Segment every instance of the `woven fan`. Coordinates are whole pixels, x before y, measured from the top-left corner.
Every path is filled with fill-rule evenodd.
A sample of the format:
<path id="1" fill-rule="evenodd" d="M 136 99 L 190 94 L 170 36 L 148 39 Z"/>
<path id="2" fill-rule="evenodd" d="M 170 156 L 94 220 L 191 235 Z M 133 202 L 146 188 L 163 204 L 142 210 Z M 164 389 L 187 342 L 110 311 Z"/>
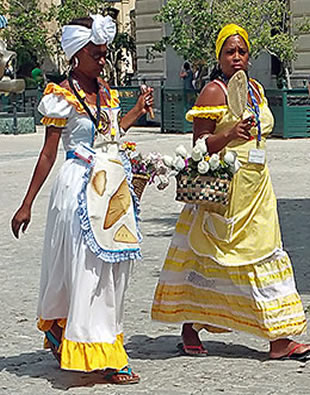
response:
<path id="1" fill-rule="evenodd" d="M 246 108 L 247 102 L 247 96 L 248 92 L 247 83 L 247 78 L 246 73 L 242 70 L 237 71 L 230 79 L 227 86 L 228 95 L 227 96 L 228 106 L 232 114 L 237 118 L 241 119 Z"/>

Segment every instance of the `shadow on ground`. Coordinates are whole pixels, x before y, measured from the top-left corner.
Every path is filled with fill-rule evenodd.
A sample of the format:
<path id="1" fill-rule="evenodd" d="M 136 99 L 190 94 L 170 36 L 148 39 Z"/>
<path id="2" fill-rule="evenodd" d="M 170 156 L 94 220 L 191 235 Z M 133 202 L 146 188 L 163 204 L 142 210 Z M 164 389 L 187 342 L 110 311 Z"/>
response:
<path id="1" fill-rule="evenodd" d="M 89 373 L 73 372 L 60 370 L 57 363 L 50 352 L 40 350 L 7 357 L 0 357 L 0 371 L 4 370 L 19 377 L 28 377 L 44 379 L 51 383 L 54 389 L 66 390 L 76 387 L 92 387 L 97 384 L 104 384 L 103 375 L 98 372 Z M 179 336 L 161 336 L 154 338 L 149 337 L 145 335 L 136 335 L 131 337 L 129 341 L 126 345 L 126 349 L 131 359 L 148 360 L 164 360 L 176 358 L 184 358 L 183 354 L 177 349 L 177 345 L 181 340 Z M 231 344 L 215 341 L 211 341 L 203 343 L 209 352 L 208 358 L 213 357 L 221 357 L 233 359 L 254 359 L 262 362 L 268 359 L 268 354 L 242 345 Z M 189 356 L 184 356 L 187 358 L 193 358 Z"/>
<path id="2" fill-rule="evenodd" d="M 104 384 L 103 375 L 98 372 L 91 373 L 87 373 L 67 371 L 59 369 L 58 364 L 50 352 L 40 350 L 7 357 L 0 357 L 0 371 L 4 370 L 19 377 L 28 377 L 44 379 L 50 382 L 54 389 L 67 390 L 76 387 L 92 387 L 97 384 Z"/>
<path id="3" fill-rule="evenodd" d="M 300 293 L 305 294 L 310 294 L 310 227 L 310 199 L 278 199 L 278 209 L 284 247 L 289 254 L 291 258 L 296 277 L 297 287 Z"/>
<path id="4" fill-rule="evenodd" d="M 130 338 L 126 345 L 126 351 L 131 359 L 148 360 L 164 360 L 172 358 L 183 357 L 184 355 L 178 350 L 177 345 L 181 342 L 181 338 L 179 336 L 171 335 L 167 336 L 167 335 L 152 338 L 145 335 L 135 335 Z M 264 361 L 268 359 L 268 353 L 259 351 L 256 350 L 243 345 L 233 344 L 216 341 L 203 342 L 205 347 L 209 352 L 208 358 L 213 357 L 220 357 L 232 359 L 253 359 L 261 361 Z M 185 356 L 191 358 L 196 358 L 198 357 Z"/>

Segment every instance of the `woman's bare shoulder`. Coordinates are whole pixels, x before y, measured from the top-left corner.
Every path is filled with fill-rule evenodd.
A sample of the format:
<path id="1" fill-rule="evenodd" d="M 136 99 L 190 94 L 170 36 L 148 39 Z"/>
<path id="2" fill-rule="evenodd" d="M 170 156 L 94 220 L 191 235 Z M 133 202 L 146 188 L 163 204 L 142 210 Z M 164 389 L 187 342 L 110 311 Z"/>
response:
<path id="1" fill-rule="evenodd" d="M 212 81 L 205 86 L 201 92 L 195 104 L 197 106 L 221 106 L 226 105 L 226 98 L 223 90 L 218 84 L 213 81 Z"/>

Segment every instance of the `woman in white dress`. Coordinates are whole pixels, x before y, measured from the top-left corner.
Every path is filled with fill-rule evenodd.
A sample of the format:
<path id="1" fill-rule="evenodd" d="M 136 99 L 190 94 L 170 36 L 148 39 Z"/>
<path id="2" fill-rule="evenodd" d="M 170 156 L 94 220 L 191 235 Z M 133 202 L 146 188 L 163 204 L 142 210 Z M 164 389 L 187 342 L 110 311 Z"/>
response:
<path id="1" fill-rule="evenodd" d="M 94 15 L 86 18 L 77 19 L 63 27 L 62 46 L 71 66 L 68 80 L 64 81 L 60 86 L 52 83 L 47 85 L 38 109 L 43 115 L 42 123 L 46 126 L 45 141 L 24 200 L 12 219 L 12 231 L 18 239 L 20 228 L 24 233 L 30 221 L 32 204 L 55 162 L 60 137 L 66 152 L 66 159 L 53 184 L 48 212 L 42 262 L 40 293 L 38 307 L 38 328 L 45 332 L 45 347 L 51 348 L 62 369 L 84 371 L 102 370 L 106 381 L 117 384 L 130 384 L 139 382 L 139 378 L 128 366 L 127 354 L 123 346 L 123 336 L 122 321 L 125 291 L 127 286 L 131 263 L 141 257 L 139 243 L 141 239 L 137 223 L 138 217 L 138 202 L 131 184 L 131 169 L 126 155 L 119 150 L 119 139 L 138 118 L 149 110 L 153 103 L 152 89 L 148 88 L 138 99 L 135 107 L 121 118 L 117 91 L 111 89 L 99 76 L 105 63 L 108 46 L 115 37 L 115 24 L 109 16 Z"/>

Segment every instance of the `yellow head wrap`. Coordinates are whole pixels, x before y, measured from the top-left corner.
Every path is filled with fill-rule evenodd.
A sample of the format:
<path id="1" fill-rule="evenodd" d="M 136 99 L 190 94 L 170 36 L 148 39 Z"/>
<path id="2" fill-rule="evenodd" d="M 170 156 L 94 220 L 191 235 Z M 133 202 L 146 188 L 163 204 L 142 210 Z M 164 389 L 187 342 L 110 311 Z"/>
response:
<path id="1" fill-rule="evenodd" d="M 250 51 L 250 45 L 248 37 L 248 34 L 245 29 L 235 24 L 227 24 L 229 25 L 224 26 L 219 33 L 219 34 L 216 41 L 216 58 L 219 59 L 220 53 L 226 39 L 232 36 L 237 34 L 241 36 L 244 40 L 247 45 L 247 46 Z"/>

